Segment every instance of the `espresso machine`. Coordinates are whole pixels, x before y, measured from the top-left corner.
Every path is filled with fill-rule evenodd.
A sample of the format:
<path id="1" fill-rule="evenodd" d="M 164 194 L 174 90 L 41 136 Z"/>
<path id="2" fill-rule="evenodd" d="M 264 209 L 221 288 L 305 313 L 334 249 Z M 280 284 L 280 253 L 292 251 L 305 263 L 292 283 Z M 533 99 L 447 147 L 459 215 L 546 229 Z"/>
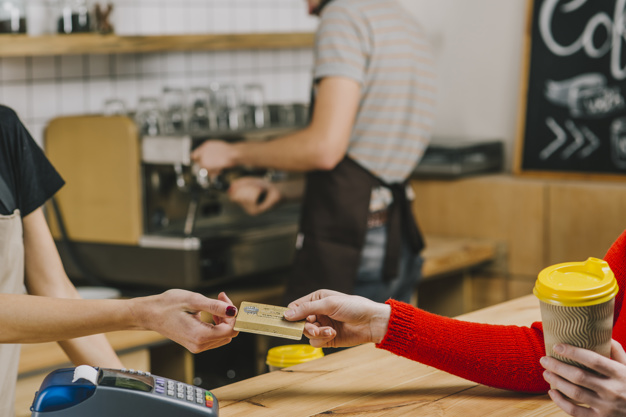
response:
<path id="1" fill-rule="evenodd" d="M 239 168 L 225 172 L 217 178 L 208 178 L 206 171 L 193 166 L 190 156 L 192 150 L 209 137 L 218 137 L 226 141 L 262 140 L 290 129 L 257 129 L 249 131 L 159 136 L 141 135 L 134 121 L 126 116 L 73 116 L 53 119 L 46 129 L 45 152 L 67 183 L 55 197 L 56 207 L 49 207 L 47 213 L 52 232 L 69 276 L 74 279 L 98 280 L 107 285 L 128 287 L 202 289 L 239 279 L 282 270 L 290 265 L 294 254 L 300 207 L 299 202 L 284 203 L 258 216 L 249 216 L 237 204 L 230 202 L 226 193 L 230 181 L 244 175 L 263 176 L 273 181 L 303 181 L 303 177 L 291 176 L 287 174 Z"/>

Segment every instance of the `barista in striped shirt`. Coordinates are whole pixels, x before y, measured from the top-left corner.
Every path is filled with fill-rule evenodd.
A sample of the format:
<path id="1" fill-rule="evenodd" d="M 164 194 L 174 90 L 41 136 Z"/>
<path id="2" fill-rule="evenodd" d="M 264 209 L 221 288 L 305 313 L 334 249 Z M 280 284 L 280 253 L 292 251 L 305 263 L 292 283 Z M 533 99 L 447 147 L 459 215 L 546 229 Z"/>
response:
<path id="1" fill-rule="evenodd" d="M 395 0 L 307 0 L 310 13 L 321 16 L 315 44 L 315 65 L 313 71 L 312 116 L 308 127 L 295 133 L 266 142 L 227 143 L 222 141 L 207 141 L 192 153 L 193 160 L 212 174 L 239 165 L 307 173 L 301 220 L 293 271 L 288 284 L 286 301 L 291 301 L 319 288 L 329 288 L 381 301 L 391 298 L 408 302 L 421 273 L 420 252 L 424 245 L 411 209 L 411 196 L 406 181 L 428 145 L 433 127 L 436 90 L 433 58 L 424 32 L 408 12 Z M 251 214 L 262 212 L 278 202 L 283 196 L 275 185 L 256 179 L 246 178 L 233 183 L 229 191 L 232 199 L 240 203 Z M 265 201 L 257 205 L 257 198 L 264 190 L 267 194 Z"/>

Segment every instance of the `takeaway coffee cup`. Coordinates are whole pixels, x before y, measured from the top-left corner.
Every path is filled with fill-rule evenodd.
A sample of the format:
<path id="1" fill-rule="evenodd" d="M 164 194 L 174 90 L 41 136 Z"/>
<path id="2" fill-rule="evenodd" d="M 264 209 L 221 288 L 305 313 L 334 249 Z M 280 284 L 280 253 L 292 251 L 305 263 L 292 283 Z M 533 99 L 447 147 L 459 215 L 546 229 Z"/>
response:
<path id="1" fill-rule="evenodd" d="M 291 366 L 307 362 L 324 356 L 323 350 L 320 348 L 315 348 L 309 345 L 301 344 L 295 344 L 293 345 L 285 345 L 272 348 L 268 351 L 266 362 L 270 371 L 274 371 Z"/>
<path id="2" fill-rule="evenodd" d="M 595 258 L 590 258 L 583 262 L 562 263 L 546 268 L 540 272 L 533 291 L 540 303 L 546 350 L 546 354 L 562 361 L 580 367 L 584 366 L 553 353 L 553 345 L 564 343 L 594 351 L 606 357 L 610 357 L 610 350 L 613 320 L 614 300 L 619 288 L 614 275 L 605 261 Z"/>

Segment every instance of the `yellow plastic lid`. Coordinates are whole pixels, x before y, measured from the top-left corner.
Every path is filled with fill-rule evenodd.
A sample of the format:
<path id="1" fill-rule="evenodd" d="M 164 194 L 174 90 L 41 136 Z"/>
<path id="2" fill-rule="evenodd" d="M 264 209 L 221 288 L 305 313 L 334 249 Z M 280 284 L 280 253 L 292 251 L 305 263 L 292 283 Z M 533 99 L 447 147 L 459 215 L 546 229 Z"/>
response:
<path id="1" fill-rule="evenodd" d="M 292 345 L 285 345 L 272 348 L 268 351 L 266 364 L 274 367 L 283 368 L 307 362 L 324 356 L 323 350 L 320 348 L 315 348 L 309 345 L 303 344 L 296 344 Z"/>
<path id="2" fill-rule="evenodd" d="M 545 268 L 539 274 L 533 292 L 540 300 L 548 304 L 566 306 L 586 306 L 598 304 L 608 301 L 618 293 L 618 285 L 613 273 L 606 261 L 595 258 L 589 258 L 584 262 L 562 263 Z"/>

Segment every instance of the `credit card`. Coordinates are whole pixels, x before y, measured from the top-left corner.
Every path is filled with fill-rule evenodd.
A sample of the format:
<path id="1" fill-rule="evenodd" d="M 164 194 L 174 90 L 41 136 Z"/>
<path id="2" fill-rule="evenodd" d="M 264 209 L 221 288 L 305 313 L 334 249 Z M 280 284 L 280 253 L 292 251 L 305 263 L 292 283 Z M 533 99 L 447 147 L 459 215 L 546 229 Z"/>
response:
<path id="1" fill-rule="evenodd" d="M 298 340 L 302 338 L 305 322 L 304 320 L 295 322 L 287 321 L 283 315 L 287 308 L 283 307 L 243 301 L 239 309 L 234 328 L 234 330 L 239 331 Z"/>

